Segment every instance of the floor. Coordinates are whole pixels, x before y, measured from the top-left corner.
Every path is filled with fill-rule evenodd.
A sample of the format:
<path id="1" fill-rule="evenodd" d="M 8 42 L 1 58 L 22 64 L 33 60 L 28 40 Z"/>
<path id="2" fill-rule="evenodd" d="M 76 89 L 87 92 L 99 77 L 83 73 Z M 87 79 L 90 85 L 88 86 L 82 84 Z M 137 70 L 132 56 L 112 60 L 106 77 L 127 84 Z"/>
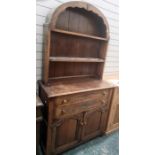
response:
<path id="1" fill-rule="evenodd" d="M 84 144 L 77 147 L 62 154 L 63 155 L 119 155 L 119 132 L 117 131 L 107 136 L 104 136 L 96 138 Z"/>
<path id="2" fill-rule="evenodd" d="M 65 153 L 62 155 L 119 155 L 119 133 L 118 131 L 110 135 L 106 136 L 99 137 L 88 142 Z"/>

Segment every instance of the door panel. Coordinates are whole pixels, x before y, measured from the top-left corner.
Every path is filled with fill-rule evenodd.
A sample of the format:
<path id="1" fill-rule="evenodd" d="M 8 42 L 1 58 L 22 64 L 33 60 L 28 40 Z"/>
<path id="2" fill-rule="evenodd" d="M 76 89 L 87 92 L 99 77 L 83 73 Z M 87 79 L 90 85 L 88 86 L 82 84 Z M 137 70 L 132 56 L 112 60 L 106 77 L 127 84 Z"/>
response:
<path id="1" fill-rule="evenodd" d="M 83 114 L 79 114 L 74 116 L 73 116 L 69 118 L 63 119 L 61 119 L 57 121 L 52 124 L 53 128 L 53 132 L 52 141 L 54 145 L 54 147 L 53 147 L 55 151 L 53 152 L 61 152 L 66 149 L 71 147 L 78 143 L 80 139 L 80 123 L 82 119 Z"/>
<path id="2" fill-rule="evenodd" d="M 105 129 L 107 117 L 107 106 L 103 107 L 101 107 L 95 110 L 91 110 L 91 111 L 85 113 L 84 116 L 84 120 L 82 134 L 82 140 L 86 140 L 94 137 L 103 133 Z"/>
<path id="3" fill-rule="evenodd" d="M 87 124 L 85 128 L 84 134 L 87 135 L 92 133 L 95 132 L 100 129 L 100 125 L 102 114 L 102 112 L 101 111 L 97 111 L 90 114 L 94 115 L 91 117 L 91 115 L 87 116 L 86 120 Z"/>
<path id="4" fill-rule="evenodd" d="M 119 104 L 117 104 L 116 107 L 116 109 L 114 117 L 113 124 L 117 124 L 119 121 Z"/>
<path id="5" fill-rule="evenodd" d="M 77 130 L 78 120 L 74 119 L 69 119 L 65 120 L 58 128 L 57 126 L 56 135 L 56 147 L 59 146 L 69 143 L 70 143 L 76 140 L 77 139 L 76 135 L 77 136 L 76 134 Z"/>
<path id="6" fill-rule="evenodd" d="M 110 111 L 108 121 L 107 130 L 106 128 L 106 133 L 110 133 L 118 129 L 119 125 L 119 87 L 115 87 L 113 90 L 113 94 L 112 98 Z"/>

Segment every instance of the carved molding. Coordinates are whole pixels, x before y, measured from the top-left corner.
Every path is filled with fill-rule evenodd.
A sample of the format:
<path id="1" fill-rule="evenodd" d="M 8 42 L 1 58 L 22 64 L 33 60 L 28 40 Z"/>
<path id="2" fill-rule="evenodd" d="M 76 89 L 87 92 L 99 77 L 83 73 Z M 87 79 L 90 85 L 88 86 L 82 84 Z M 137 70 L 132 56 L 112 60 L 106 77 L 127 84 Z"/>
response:
<path id="1" fill-rule="evenodd" d="M 108 39 L 109 37 L 109 25 L 106 18 L 102 12 L 94 6 L 86 2 L 76 1 L 71 1 L 73 2 L 68 2 L 61 5 L 52 13 L 53 14 L 49 16 L 51 17 L 47 16 L 49 17 L 47 18 L 45 26 L 49 26 L 49 29 L 55 29 L 56 23 L 58 18 L 60 14 L 68 8 L 80 8 L 92 13 L 96 15 L 101 18 L 106 28 L 106 35 Z"/>

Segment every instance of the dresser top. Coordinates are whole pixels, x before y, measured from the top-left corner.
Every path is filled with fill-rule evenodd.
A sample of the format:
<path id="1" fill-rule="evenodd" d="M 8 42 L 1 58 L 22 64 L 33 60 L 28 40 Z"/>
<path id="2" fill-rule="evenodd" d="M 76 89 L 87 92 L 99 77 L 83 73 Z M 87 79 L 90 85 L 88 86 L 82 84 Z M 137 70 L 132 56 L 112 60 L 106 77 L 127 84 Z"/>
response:
<path id="1" fill-rule="evenodd" d="M 114 87 L 116 86 L 112 83 L 108 82 L 104 80 L 98 80 L 94 78 L 90 78 L 91 77 L 87 78 L 70 79 L 65 81 L 59 80 L 55 80 L 51 81 L 51 85 L 49 86 L 45 86 L 40 80 L 39 83 L 46 93 L 49 98 L 53 97 L 66 95 L 78 93 L 91 91 L 105 89 Z"/>

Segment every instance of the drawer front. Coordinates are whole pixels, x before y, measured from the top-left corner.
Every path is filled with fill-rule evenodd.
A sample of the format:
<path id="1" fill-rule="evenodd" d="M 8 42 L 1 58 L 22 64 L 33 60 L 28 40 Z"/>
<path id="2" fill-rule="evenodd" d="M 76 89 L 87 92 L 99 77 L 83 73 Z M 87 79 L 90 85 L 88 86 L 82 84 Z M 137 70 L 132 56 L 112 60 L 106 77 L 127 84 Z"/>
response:
<path id="1" fill-rule="evenodd" d="M 73 95 L 66 96 L 55 99 L 55 105 L 54 116 L 56 119 L 61 118 L 72 115 L 80 113 L 84 111 L 88 111 L 89 110 L 97 107 L 106 105 L 108 103 L 109 93 L 110 95 L 110 91 L 108 88 L 107 90 L 97 91 L 89 93 L 85 93 Z"/>
<path id="2" fill-rule="evenodd" d="M 75 103 L 83 102 L 86 101 L 95 99 L 99 99 L 97 100 L 101 99 L 105 101 L 107 101 L 110 91 L 111 90 L 107 89 L 106 90 L 91 92 L 83 93 L 74 95 L 70 95 L 62 97 L 60 97 L 56 98 L 55 103 L 57 106 L 60 105 L 67 105 L 65 104 L 69 105 Z"/>

